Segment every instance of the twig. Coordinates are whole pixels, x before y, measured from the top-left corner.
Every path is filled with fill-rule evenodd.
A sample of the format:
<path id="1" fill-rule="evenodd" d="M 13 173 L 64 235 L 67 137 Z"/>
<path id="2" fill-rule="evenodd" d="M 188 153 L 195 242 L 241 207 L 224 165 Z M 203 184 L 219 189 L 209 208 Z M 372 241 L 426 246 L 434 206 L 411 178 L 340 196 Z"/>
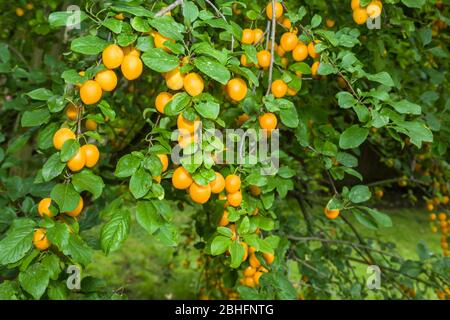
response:
<path id="1" fill-rule="evenodd" d="M 165 14 L 183 3 L 183 0 L 177 0 L 168 6 L 162 9 L 154 15 L 156 16 L 154 17 L 159 17 L 164 15 Z"/>
<path id="2" fill-rule="evenodd" d="M 227 23 L 228 23 L 227 19 L 226 18 L 218 8 L 209 0 L 205 0 L 206 3 L 210 5 L 223 20 Z M 234 37 L 232 33 L 231 34 L 231 52 L 233 52 L 234 48 Z"/>
<path id="3" fill-rule="evenodd" d="M 266 92 L 266 96 L 270 94 L 271 89 L 273 73 L 274 53 L 275 42 L 276 24 L 276 15 L 275 0 L 272 0 L 272 16 L 271 29 L 272 27 L 271 34 L 271 59 L 269 68 L 268 87 Z"/>

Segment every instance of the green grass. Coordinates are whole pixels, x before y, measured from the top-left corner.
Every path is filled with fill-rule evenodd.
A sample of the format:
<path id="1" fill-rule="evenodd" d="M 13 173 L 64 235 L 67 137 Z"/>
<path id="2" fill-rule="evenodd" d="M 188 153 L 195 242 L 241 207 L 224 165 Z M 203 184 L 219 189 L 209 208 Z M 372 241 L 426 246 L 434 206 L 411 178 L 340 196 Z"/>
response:
<path id="1" fill-rule="evenodd" d="M 119 250 L 107 256 L 97 251 L 94 256 L 94 262 L 88 267 L 87 274 L 105 279 L 109 287 L 118 293 L 124 293 L 131 299 L 196 299 L 199 287 L 200 266 L 196 262 L 199 255 L 198 251 L 192 247 L 192 244 L 185 246 L 180 250 L 169 248 L 159 243 L 154 237 L 149 235 L 134 222 L 130 236 Z M 439 234 L 431 234 L 427 212 L 412 209 L 384 210 L 389 214 L 393 222 L 393 228 L 385 228 L 378 231 L 373 231 L 366 229 L 355 221 L 355 226 L 363 235 L 376 238 L 395 243 L 401 256 L 408 259 L 417 259 L 416 246 L 419 240 L 423 240 L 432 252 L 440 253 Z M 365 276 L 365 266 L 357 264 L 356 269 L 361 276 Z M 183 216 L 188 219 L 189 214 L 184 211 L 181 216 L 179 212 L 174 212 L 174 217 Z M 181 243 L 185 243 L 187 237 L 181 237 Z"/>

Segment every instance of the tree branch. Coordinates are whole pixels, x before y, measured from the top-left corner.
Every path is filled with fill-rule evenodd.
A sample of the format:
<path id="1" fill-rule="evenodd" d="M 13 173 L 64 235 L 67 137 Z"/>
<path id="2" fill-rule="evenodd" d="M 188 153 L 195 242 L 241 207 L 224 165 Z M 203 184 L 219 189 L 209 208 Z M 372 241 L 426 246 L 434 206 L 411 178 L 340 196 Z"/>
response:
<path id="1" fill-rule="evenodd" d="M 266 92 L 266 96 L 270 94 L 271 89 L 273 73 L 274 53 L 275 42 L 276 24 L 276 15 L 275 0 L 272 0 L 272 9 L 271 36 L 271 59 L 269 68 L 268 87 Z"/>
<path id="2" fill-rule="evenodd" d="M 183 3 L 183 0 L 177 0 L 168 6 L 162 9 L 154 15 L 156 16 L 154 17 L 159 17 L 164 15 L 170 11 Z"/>
<path id="3" fill-rule="evenodd" d="M 228 23 L 227 19 L 226 18 L 218 8 L 209 0 L 205 0 L 206 3 L 210 5 L 223 20 Z M 233 52 L 234 48 L 234 37 L 232 33 L 231 34 L 231 52 Z"/>

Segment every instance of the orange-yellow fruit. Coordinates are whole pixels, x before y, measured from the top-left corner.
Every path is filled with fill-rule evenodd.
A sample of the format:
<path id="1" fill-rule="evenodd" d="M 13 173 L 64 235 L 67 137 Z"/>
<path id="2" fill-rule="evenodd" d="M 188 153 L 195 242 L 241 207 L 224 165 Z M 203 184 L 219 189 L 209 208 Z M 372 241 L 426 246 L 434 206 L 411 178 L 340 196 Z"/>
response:
<path id="1" fill-rule="evenodd" d="M 102 61 L 105 66 L 109 69 L 113 69 L 117 68 L 122 64 L 124 57 L 123 51 L 122 50 L 118 45 L 113 44 L 106 47 L 102 53 Z"/>
<path id="2" fill-rule="evenodd" d="M 192 96 L 196 96 L 202 93 L 204 88 L 204 82 L 202 78 L 199 74 L 195 73 L 190 73 L 184 76 L 183 82 L 184 88 L 187 93 Z"/>
<path id="3" fill-rule="evenodd" d="M 248 114 L 244 113 L 242 115 L 238 116 L 238 119 L 237 117 L 236 122 L 238 125 L 242 125 L 244 123 L 250 118 Z"/>
<path id="4" fill-rule="evenodd" d="M 355 10 L 360 8 L 360 0 L 352 0 L 351 2 L 351 6 L 352 10 Z"/>
<path id="5" fill-rule="evenodd" d="M 67 106 L 65 113 L 66 115 L 69 120 L 73 121 L 77 120 L 78 114 L 78 110 L 76 106 L 71 103 Z"/>
<path id="6" fill-rule="evenodd" d="M 118 20 L 124 20 L 125 18 L 124 14 L 123 13 L 119 13 L 115 15 L 114 18 Z"/>
<path id="7" fill-rule="evenodd" d="M 214 172 L 216 177 L 214 181 L 210 182 L 211 190 L 212 193 L 217 194 L 221 192 L 222 192 L 225 187 L 225 180 L 223 176 L 218 172 Z"/>
<path id="8" fill-rule="evenodd" d="M 372 18 L 376 18 L 381 15 L 382 9 L 382 2 L 380 1 L 372 1 L 367 7 L 366 9 L 368 16 Z"/>
<path id="9" fill-rule="evenodd" d="M 435 221 L 437 217 L 435 213 L 431 213 L 429 217 L 430 221 Z"/>
<path id="10" fill-rule="evenodd" d="M 255 282 L 253 277 L 247 277 L 245 278 L 244 279 L 243 284 L 248 287 L 255 287 Z"/>
<path id="11" fill-rule="evenodd" d="M 77 139 L 75 133 L 71 130 L 67 128 L 61 128 L 54 134 L 53 139 L 53 144 L 55 148 L 55 149 L 60 150 L 65 142 L 68 140 L 73 140 Z"/>
<path id="12" fill-rule="evenodd" d="M 237 192 L 227 194 L 227 200 L 230 206 L 237 207 L 241 205 L 242 201 L 242 195 L 241 191 L 237 191 Z"/>
<path id="13" fill-rule="evenodd" d="M 84 205 L 84 202 L 82 197 L 80 197 L 80 199 L 76 208 L 73 210 L 69 212 L 66 212 L 66 214 L 72 217 L 75 217 L 79 215 L 83 209 Z"/>
<path id="14" fill-rule="evenodd" d="M 248 256 L 248 244 L 245 242 L 240 242 L 240 243 L 244 249 L 244 255 L 242 259 L 242 262 L 246 261 Z"/>
<path id="15" fill-rule="evenodd" d="M 168 156 L 165 154 L 157 154 L 157 156 L 161 162 L 162 164 L 162 172 L 164 172 L 168 169 L 169 161 Z"/>
<path id="16" fill-rule="evenodd" d="M 178 142 L 181 148 L 185 148 L 193 143 L 197 143 L 198 139 L 198 135 L 194 134 L 190 134 L 186 132 L 183 133 L 182 129 L 181 131 L 180 129 L 180 134 L 178 138 Z"/>
<path id="17" fill-rule="evenodd" d="M 249 258 L 249 262 L 250 266 L 255 267 L 253 268 L 257 268 L 260 267 L 261 263 L 260 262 L 254 253 L 251 253 Z"/>
<path id="18" fill-rule="evenodd" d="M 287 92 L 288 88 L 287 84 L 282 80 L 280 79 L 274 80 L 271 86 L 271 91 L 273 95 L 277 98 L 281 98 L 285 96 Z"/>
<path id="19" fill-rule="evenodd" d="M 18 17 L 22 17 L 25 13 L 25 11 L 21 8 L 16 8 L 16 11 L 15 9 L 16 14 Z"/>
<path id="20" fill-rule="evenodd" d="M 122 48 L 124 55 L 125 56 L 131 54 L 129 55 L 133 55 L 137 57 L 140 57 L 141 53 L 140 51 L 133 47 L 129 46 Z"/>
<path id="21" fill-rule="evenodd" d="M 320 66 L 320 62 L 319 61 L 315 61 L 312 65 L 311 68 L 311 72 L 313 76 L 317 76 L 319 67 Z"/>
<path id="22" fill-rule="evenodd" d="M 271 59 L 271 55 L 269 51 L 267 50 L 263 50 L 257 53 L 257 55 L 258 65 L 263 68 L 266 68 L 270 66 Z"/>
<path id="23" fill-rule="evenodd" d="M 288 87 L 287 91 L 287 95 L 291 96 L 295 96 L 297 93 L 297 91 L 289 87 Z"/>
<path id="24" fill-rule="evenodd" d="M 263 36 L 264 34 L 263 30 L 262 30 L 258 28 L 257 28 L 253 30 L 254 37 L 254 41 L 253 44 L 256 44 L 263 41 Z"/>
<path id="25" fill-rule="evenodd" d="M 251 65 L 247 63 L 247 58 L 245 54 L 244 54 L 242 55 L 241 55 L 240 59 L 241 65 L 245 67 L 249 67 Z"/>
<path id="26" fill-rule="evenodd" d="M 290 20 L 291 19 L 285 18 L 284 18 L 281 23 L 286 29 L 290 30 L 292 26 L 292 24 Z"/>
<path id="27" fill-rule="evenodd" d="M 88 80 L 81 86 L 80 91 L 80 96 L 83 103 L 87 105 L 91 105 L 97 103 L 102 97 L 103 92 L 101 87 L 99 83 L 93 80 Z"/>
<path id="28" fill-rule="evenodd" d="M 232 175 L 228 175 L 225 179 L 225 188 L 227 193 L 233 193 L 239 191 L 241 186 L 241 180 L 239 176 L 234 174 L 230 174 Z"/>
<path id="29" fill-rule="evenodd" d="M 105 91 L 109 92 L 115 89 L 117 85 L 118 79 L 116 73 L 112 70 L 103 70 L 105 71 L 100 71 L 95 77 L 95 81 L 99 84 L 102 90 Z"/>
<path id="30" fill-rule="evenodd" d="M 427 210 L 429 211 L 433 211 L 434 209 L 434 205 L 431 203 L 427 203 Z"/>
<path id="31" fill-rule="evenodd" d="M 52 214 L 50 210 L 51 200 L 52 202 L 51 198 L 45 198 L 41 200 L 38 205 L 38 212 L 41 217 L 45 216 L 52 217 Z"/>
<path id="32" fill-rule="evenodd" d="M 320 56 L 317 52 L 316 54 L 315 45 L 313 42 L 310 42 L 308 45 L 308 53 L 311 58 L 315 59 L 319 57 Z M 318 41 L 315 42 L 318 43 Z"/>
<path id="33" fill-rule="evenodd" d="M 247 85 L 243 79 L 239 78 L 234 78 L 230 80 L 229 81 L 226 86 L 226 91 L 230 98 L 235 101 L 240 101 L 244 99 L 246 97 L 247 93 Z"/>
<path id="34" fill-rule="evenodd" d="M 283 13 L 283 7 L 280 2 L 275 2 L 275 18 L 277 19 L 281 17 Z M 268 18 L 268 19 L 272 19 L 273 12 L 272 1 L 269 1 L 269 2 L 266 7 L 266 14 Z"/>
<path id="35" fill-rule="evenodd" d="M 181 166 L 176 169 L 175 170 L 172 177 L 172 182 L 173 186 L 177 189 L 186 189 L 190 187 L 190 186 L 193 182 L 191 175 L 184 167 Z"/>
<path id="36" fill-rule="evenodd" d="M 86 129 L 90 131 L 96 131 L 98 126 L 97 122 L 91 119 L 86 119 L 85 124 Z"/>
<path id="37" fill-rule="evenodd" d="M 292 56 L 295 61 L 301 61 L 305 60 L 308 56 L 308 48 L 303 42 L 299 42 L 292 52 Z"/>
<path id="38" fill-rule="evenodd" d="M 326 19 L 326 25 L 329 29 L 330 28 L 334 27 L 335 23 L 335 21 L 331 19 Z"/>
<path id="39" fill-rule="evenodd" d="M 362 8 L 360 8 L 353 11 L 353 19 L 359 26 L 367 22 L 368 16 L 366 9 Z"/>
<path id="40" fill-rule="evenodd" d="M 242 32 L 241 42 L 244 44 L 252 44 L 255 40 L 255 35 L 252 29 L 244 29 Z"/>
<path id="41" fill-rule="evenodd" d="M 440 221 L 445 221 L 447 217 L 448 216 L 444 213 L 439 213 L 438 218 Z"/>
<path id="42" fill-rule="evenodd" d="M 154 40 L 155 46 L 156 48 L 160 48 L 166 51 L 167 52 L 171 52 L 171 50 L 166 46 L 163 44 L 167 41 L 170 41 L 174 43 L 175 43 L 175 40 L 168 38 L 167 38 L 163 36 L 159 33 L 155 33 L 154 36 Z"/>
<path id="43" fill-rule="evenodd" d="M 275 258 L 275 256 L 273 254 L 269 253 L 263 253 L 263 257 L 265 260 L 267 264 L 272 264 Z"/>
<path id="44" fill-rule="evenodd" d="M 86 155 L 84 151 L 80 148 L 79 148 L 78 152 L 67 162 L 67 166 L 71 171 L 75 172 L 79 171 L 84 168 L 84 167 L 86 163 Z"/>
<path id="45" fill-rule="evenodd" d="M 281 57 L 285 57 L 283 56 L 287 53 L 286 52 L 281 46 L 282 45 L 279 45 L 275 44 L 275 52 Z"/>
<path id="46" fill-rule="evenodd" d="M 224 211 L 222 216 L 219 222 L 219 226 L 224 227 L 228 225 L 229 224 L 228 215 L 228 211 Z"/>
<path id="47" fill-rule="evenodd" d="M 251 194 L 255 197 L 259 196 L 261 193 L 261 188 L 255 185 L 250 185 L 249 190 Z"/>
<path id="48" fill-rule="evenodd" d="M 255 274 L 256 270 L 254 267 L 250 266 L 249 266 L 245 269 L 244 270 L 244 276 L 247 277 L 251 277 Z"/>
<path id="49" fill-rule="evenodd" d="M 199 185 L 194 182 L 190 185 L 189 190 L 189 194 L 192 200 L 197 203 L 202 204 L 206 203 L 209 199 L 211 195 L 211 188 L 209 184 L 205 186 Z"/>
<path id="50" fill-rule="evenodd" d="M 121 70 L 124 77 L 129 80 L 133 80 L 136 79 L 142 74 L 143 70 L 143 65 L 142 60 L 134 55 L 128 55 L 126 56 L 125 56 L 121 65 Z"/>
<path id="51" fill-rule="evenodd" d="M 265 113 L 258 118 L 260 126 L 263 129 L 269 130 L 270 131 L 276 128 L 277 126 L 277 117 L 272 113 L 268 112 L 266 113 Z"/>
<path id="52" fill-rule="evenodd" d="M 33 236 L 33 240 L 32 240 L 34 245 L 37 249 L 42 251 L 47 249 L 50 247 L 50 243 L 46 235 L 46 230 L 42 228 L 40 228 L 35 230 Z"/>
<path id="53" fill-rule="evenodd" d="M 199 120 L 191 121 L 188 120 L 183 117 L 182 113 L 180 113 L 177 118 L 177 126 L 180 131 L 182 135 L 186 135 L 187 133 L 192 134 L 197 130 L 200 124 L 200 122 Z"/>
<path id="54" fill-rule="evenodd" d="M 179 68 L 178 67 L 170 71 L 165 74 L 165 78 L 167 87 L 172 90 L 178 90 L 182 89 L 184 84 L 183 81 L 183 77 L 181 73 Z"/>
<path id="55" fill-rule="evenodd" d="M 256 272 L 255 273 L 253 277 L 256 285 L 259 285 L 259 281 L 260 277 L 264 274 L 262 272 L 258 271 Z"/>
<path id="56" fill-rule="evenodd" d="M 100 155 L 99 151 L 96 145 L 90 144 L 86 144 L 81 147 L 81 149 L 85 155 L 85 163 L 86 167 L 90 168 L 94 167 L 97 163 L 99 159 Z"/>
<path id="57" fill-rule="evenodd" d="M 340 212 L 340 210 L 336 209 L 332 209 L 324 208 L 324 212 L 327 218 L 331 220 L 335 219 L 339 216 Z"/>
<path id="58" fill-rule="evenodd" d="M 298 43 L 298 39 L 296 34 L 289 32 L 287 32 L 282 35 L 280 40 L 280 44 L 283 49 L 288 52 L 294 50 Z"/>

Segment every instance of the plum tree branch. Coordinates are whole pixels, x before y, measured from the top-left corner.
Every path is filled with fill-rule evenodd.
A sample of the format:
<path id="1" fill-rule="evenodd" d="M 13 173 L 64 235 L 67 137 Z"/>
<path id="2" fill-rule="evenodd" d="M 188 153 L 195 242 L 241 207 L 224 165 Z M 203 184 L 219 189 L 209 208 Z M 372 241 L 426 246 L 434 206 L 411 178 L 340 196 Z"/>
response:
<path id="1" fill-rule="evenodd" d="M 154 17 L 159 17 L 164 15 L 175 8 L 183 3 L 183 0 L 177 0 L 168 6 L 162 9 L 154 15 L 156 16 Z"/>
<path id="2" fill-rule="evenodd" d="M 268 87 L 266 92 L 266 96 L 269 95 L 271 89 L 273 73 L 274 53 L 275 43 L 276 23 L 276 13 L 275 0 L 272 0 L 272 12 L 271 33 L 271 49 L 270 54 L 271 52 L 269 71 L 268 83 Z"/>

